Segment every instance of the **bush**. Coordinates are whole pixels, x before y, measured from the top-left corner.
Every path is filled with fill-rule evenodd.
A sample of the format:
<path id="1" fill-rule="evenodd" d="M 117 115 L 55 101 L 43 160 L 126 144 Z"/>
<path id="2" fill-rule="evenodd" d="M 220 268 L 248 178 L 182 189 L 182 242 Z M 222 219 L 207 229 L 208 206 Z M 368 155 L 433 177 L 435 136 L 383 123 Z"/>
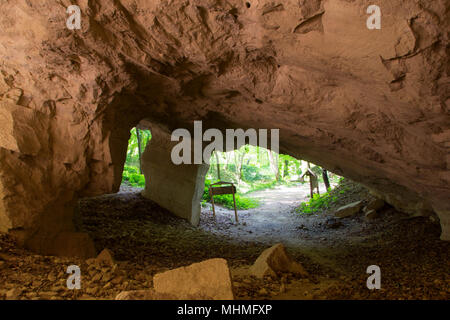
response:
<path id="1" fill-rule="evenodd" d="M 205 201 L 209 202 L 210 198 L 209 193 L 209 188 L 210 186 L 213 182 L 211 180 L 207 179 L 205 179 L 205 183 L 204 190 L 202 198 L 203 201 Z"/>
<path id="2" fill-rule="evenodd" d="M 314 213 L 332 208 L 337 206 L 341 206 L 349 203 L 347 200 L 348 196 L 354 193 L 359 195 L 361 191 L 360 187 L 355 187 L 353 182 L 347 180 L 342 177 L 339 177 L 338 182 L 339 184 L 333 189 L 330 188 L 326 193 L 320 195 L 314 194 L 312 199 L 307 202 L 301 203 L 299 207 L 295 209 L 297 213 Z"/>
<path id="3" fill-rule="evenodd" d="M 255 199 L 235 194 L 236 206 L 237 209 L 241 210 L 245 210 L 258 207 L 259 205 L 259 201 Z M 233 197 L 230 193 L 226 195 L 220 195 L 214 196 L 214 199 L 215 203 L 221 204 L 225 207 L 230 209 L 234 209 Z"/>
<path id="4" fill-rule="evenodd" d="M 330 191 L 320 195 L 318 194 L 314 194 L 312 198 L 307 202 L 303 202 L 296 210 L 296 212 L 301 213 L 305 213 L 309 214 L 318 212 L 329 208 L 331 204 L 337 201 L 338 197 L 334 195 L 332 195 Z"/>
<path id="5" fill-rule="evenodd" d="M 143 188 L 145 187 L 145 177 L 139 173 L 139 169 L 131 166 L 124 166 L 124 169 L 122 179 L 122 183 L 124 183 L 134 187 Z"/>
<path id="6" fill-rule="evenodd" d="M 266 174 L 265 173 L 264 171 L 259 168 L 252 165 L 243 165 L 242 170 L 242 180 L 251 183 L 258 181 L 264 181 L 271 180 L 272 177 Z"/>
<path id="7" fill-rule="evenodd" d="M 247 197 L 242 196 L 238 194 L 235 194 L 236 204 L 236 208 L 240 210 L 244 210 L 259 207 L 259 201 L 255 199 Z M 234 209 L 233 198 L 232 193 L 227 195 L 218 195 L 214 196 L 214 200 L 216 204 L 220 204 L 229 209 Z M 202 204 L 205 204 L 206 202 L 210 202 L 209 188 L 213 181 L 206 179 L 205 182 L 204 192 L 202 198 Z"/>

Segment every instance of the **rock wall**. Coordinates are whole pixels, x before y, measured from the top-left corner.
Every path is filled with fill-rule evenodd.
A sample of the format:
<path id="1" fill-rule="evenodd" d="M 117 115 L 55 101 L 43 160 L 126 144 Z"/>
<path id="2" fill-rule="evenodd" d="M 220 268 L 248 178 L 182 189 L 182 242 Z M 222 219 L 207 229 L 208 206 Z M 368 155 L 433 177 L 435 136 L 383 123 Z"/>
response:
<path id="1" fill-rule="evenodd" d="M 450 119 L 448 44 L 449 19 L 448 0 L 377 0 L 382 12 L 382 30 L 368 30 L 366 9 L 372 2 L 365 0 L 298 0 L 275 1 L 163 0 L 75 1 L 81 8 L 81 30 L 70 30 L 66 27 L 68 0 L 25 1 L 0 1 L 0 230 L 14 234 L 25 244 L 37 250 L 47 249 L 58 235 L 77 232 L 71 220 L 78 197 L 113 192 L 118 189 L 130 129 L 144 117 L 171 130 L 191 126 L 194 120 L 202 120 L 205 127 L 226 128 L 280 128 L 280 151 L 311 161 L 364 184 L 398 203 L 406 203 L 409 211 L 419 208 L 438 213 L 443 227 L 442 239 L 449 239 Z"/>
<path id="2" fill-rule="evenodd" d="M 142 169 L 146 179 L 146 187 L 142 194 L 143 196 L 152 200 L 173 213 L 189 221 L 194 225 L 198 225 L 200 219 L 201 203 L 204 187 L 206 174 L 210 166 L 206 164 L 197 165 L 195 164 L 183 164 L 177 165 L 172 162 L 171 156 L 172 150 L 176 143 L 171 141 L 171 133 L 166 129 L 159 126 L 151 126 L 152 138 L 146 148 L 142 157 Z"/>

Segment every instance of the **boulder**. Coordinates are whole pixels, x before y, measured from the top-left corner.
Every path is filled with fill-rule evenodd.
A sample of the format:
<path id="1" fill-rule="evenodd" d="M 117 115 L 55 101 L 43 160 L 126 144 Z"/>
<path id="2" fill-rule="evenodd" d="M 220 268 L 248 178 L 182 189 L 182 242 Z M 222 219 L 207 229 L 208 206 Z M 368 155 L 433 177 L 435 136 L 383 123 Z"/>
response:
<path id="1" fill-rule="evenodd" d="M 156 274 L 153 279 L 154 289 L 157 293 L 171 295 L 175 296 L 179 299 L 218 300 L 230 300 L 234 299 L 233 289 L 230 271 L 225 259 L 216 258 L 193 264 L 189 266 L 179 268 Z"/>
<path id="2" fill-rule="evenodd" d="M 109 249 L 107 249 L 105 248 L 97 257 L 95 260 L 100 265 L 108 265 L 113 266 L 115 263 L 113 256 Z"/>
<path id="3" fill-rule="evenodd" d="M 335 212 L 335 216 L 339 218 L 342 218 L 352 216 L 358 213 L 361 209 L 362 205 L 362 201 L 356 201 L 358 202 L 354 202 L 341 207 Z"/>
<path id="4" fill-rule="evenodd" d="M 381 199 L 375 199 L 370 202 L 367 205 L 364 209 L 365 212 L 368 212 L 372 210 L 377 211 L 384 207 L 385 203 L 385 201 Z"/>
<path id="5" fill-rule="evenodd" d="M 365 217 L 370 220 L 373 219 L 377 218 L 379 215 L 379 213 L 375 210 L 370 210 L 365 213 Z"/>
<path id="6" fill-rule="evenodd" d="M 290 257 L 289 257 L 283 244 L 279 243 L 265 250 L 257 259 L 250 269 L 250 274 L 255 276 L 259 278 L 263 278 L 265 276 L 277 276 L 277 273 L 293 273 L 305 277 L 309 275 L 305 270 L 302 265 L 295 261 Z"/>

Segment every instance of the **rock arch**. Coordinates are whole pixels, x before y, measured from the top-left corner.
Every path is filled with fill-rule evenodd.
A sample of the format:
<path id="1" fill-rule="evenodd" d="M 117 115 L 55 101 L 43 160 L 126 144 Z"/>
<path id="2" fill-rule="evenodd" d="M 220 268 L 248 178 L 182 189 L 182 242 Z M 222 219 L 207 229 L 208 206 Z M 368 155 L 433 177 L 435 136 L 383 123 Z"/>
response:
<path id="1" fill-rule="evenodd" d="M 0 212 L 0 230 L 10 232 L 32 249 L 46 253 L 85 254 L 77 246 L 89 240 L 77 233 L 72 222 L 76 199 L 81 196 L 114 192 L 118 189 L 124 160 L 129 129 L 145 118 L 170 130 L 187 127 L 196 119 L 216 128 L 280 128 L 280 151 L 317 163 L 329 170 L 363 183 L 402 210 L 414 214 L 438 214 L 442 227 L 442 239 L 450 240 L 450 186 L 450 126 L 448 88 L 448 41 L 449 19 L 444 0 L 410 2 L 387 0 L 378 1 L 383 13 L 382 30 L 368 30 L 365 26 L 365 1 L 319 0 L 273 2 L 268 0 L 254 0 L 249 9 L 244 1 L 191 0 L 157 1 L 126 0 L 116 1 L 79 1 L 82 14 L 82 30 L 67 30 L 66 25 L 67 13 L 60 1 L 33 2 L 20 0 L 0 4 Z"/>

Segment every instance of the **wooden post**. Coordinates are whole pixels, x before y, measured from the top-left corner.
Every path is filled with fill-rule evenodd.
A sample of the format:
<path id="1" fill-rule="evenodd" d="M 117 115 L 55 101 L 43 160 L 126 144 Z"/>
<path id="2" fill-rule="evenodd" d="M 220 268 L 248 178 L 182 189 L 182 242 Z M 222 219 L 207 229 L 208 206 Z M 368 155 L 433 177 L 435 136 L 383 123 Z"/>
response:
<path id="1" fill-rule="evenodd" d="M 330 190 L 330 184 L 327 171 L 326 169 L 322 168 L 322 174 L 326 190 L 327 192 L 328 190 L 329 188 Z"/>
<path id="2" fill-rule="evenodd" d="M 232 194 L 233 196 L 233 201 L 235 214 L 235 218 L 237 223 L 239 222 L 238 217 L 236 203 L 236 199 L 235 195 L 236 191 L 236 187 L 232 183 L 219 181 L 219 182 L 212 184 L 209 189 L 209 193 L 211 197 L 211 201 L 213 209 L 213 214 L 215 219 L 216 217 L 215 210 L 214 195 Z M 231 186 L 222 186 L 227 184 Z"/>
<path id="3" fill-rule="evenodd" d="M 215 208 L 214 199 L 214 195 L 215 194 L 211 193 L 211 199 L 213 211 L 213 215 L 214 219 L 216 219 Z"/>
<path id="4" fill-rule="evenodd" d="M 233 200 L 234 204 L 235 216 L 236 222 L 239 223 L 238 218 L 236 205 L 235 194 L 233 189 Z"/>

